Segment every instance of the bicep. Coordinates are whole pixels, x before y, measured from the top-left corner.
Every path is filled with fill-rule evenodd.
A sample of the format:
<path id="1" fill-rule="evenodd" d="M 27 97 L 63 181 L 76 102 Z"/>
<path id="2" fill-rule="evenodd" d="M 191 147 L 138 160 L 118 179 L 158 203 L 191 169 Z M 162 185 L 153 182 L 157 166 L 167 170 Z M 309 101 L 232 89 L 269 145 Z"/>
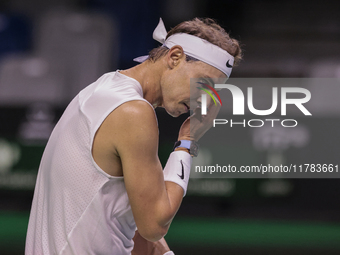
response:
<path id="1" fill-rule="evenodd" d="M 156 123 L 148 123 L 143 120 L 133 124 L 136 126 L 129 128 L 129 133 L 120 144 L 117 148 L 122 164 L 125 183 L 130 199 L 134 200 L 135 196 L 146 201 L 152 199 L 153 191 L 160 189 L 164 183 L 162 168 L 158 156 L 158 133 Z"/>
<path id="2" fill-rule="evenodd" d="M 116 149 L 121 160 L 126 187 L 130 190 L 139 189 L 143 186 L 149 187 L 148 183 L 158 183 L 160 177 L 163 178 L 162 167 L 159 161 L 158 154 L 158 130 L 156 118 L 148 105 L 143 105 L 142 110 L 140 106 L 137 111 L 129 110 L 125 120 L 121 124 L 122 132 L 116 145 Z M 145 183 L 141 181 L 145 179 Z"/>

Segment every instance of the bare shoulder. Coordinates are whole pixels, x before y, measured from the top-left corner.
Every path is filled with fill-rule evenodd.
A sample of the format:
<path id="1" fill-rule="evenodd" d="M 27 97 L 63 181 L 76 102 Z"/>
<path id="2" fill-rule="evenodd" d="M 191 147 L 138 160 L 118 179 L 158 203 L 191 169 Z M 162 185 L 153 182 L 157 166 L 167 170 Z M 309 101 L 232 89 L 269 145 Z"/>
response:
<path id="1" fill-rule="evenodd" d="M 142 100 L 134 100 L 124 103 L 118 107 L 117 107 L 115 111 L 119 112 L 119 111 L 124 113 L 125 114 L 144 115 L 152 115 L 149 117 L 155 117 L 154 112 L 154 111 L 150 105 L 150 104 Z"/>
<path id="2" fill-rule="evenodd" d="M 127 142 L 131 142 L 136 143 L 136 141 L 142 142 L 147 138 L 154 146 L 154 142 L 158 143 L 158 126 L 156 116 L 154 110 L 147 102 L 140 100 L 133 100 L 135 101 L 130 101 L 123 104 L 118 107 L 112 112 L 109 115 L 106 119 L 103 124 L 105 130 L 109 137 L 113 138 L 116 146 L 120 143 L 120 144 L 125 146 Z"/>
<path id="3" fill-rule="evenodd" d="M 151 106 L 147 102 L 140 100 L 134 100 L 125 103 L 116 108 L 113 112 L 111 112 L 107 118 L 107 122 L 112 123 L 125 125 L 129 124 L 138 125 L 136 124 L 153 126 L 155 124 L 157 128 L 157 121 L 155 113 Z M 116 121 L 119 120 L 119 122 Z"/>

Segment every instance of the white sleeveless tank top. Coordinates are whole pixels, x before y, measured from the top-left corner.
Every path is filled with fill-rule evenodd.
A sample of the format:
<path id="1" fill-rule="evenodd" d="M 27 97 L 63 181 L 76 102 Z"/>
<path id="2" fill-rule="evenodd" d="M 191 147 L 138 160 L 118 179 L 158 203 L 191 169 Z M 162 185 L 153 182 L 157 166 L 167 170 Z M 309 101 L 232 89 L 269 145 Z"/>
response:
<path id="1" fill-rule="evenodd" d="M 129 255 L 133 247 L 133 238 L 136 228 L 125 186 L 123 177 L 114 177 L 107 174 L 95 163 L 91 152 L 95 133 L 108 115 L 116 108 L 127 101 L 136 100 L 144 100 L 141 85 L 135 80 L 117 72 L 113 72 L 104 75 L 79 93 L 69 105 L 53 131 L 45 149 L 40 165 L 36 184 L 27 233 L 25 255 L 48 255 L 52 254 L 65 255 L 73 254 L 82 255 L 88 254 L 113 255 Z"/>

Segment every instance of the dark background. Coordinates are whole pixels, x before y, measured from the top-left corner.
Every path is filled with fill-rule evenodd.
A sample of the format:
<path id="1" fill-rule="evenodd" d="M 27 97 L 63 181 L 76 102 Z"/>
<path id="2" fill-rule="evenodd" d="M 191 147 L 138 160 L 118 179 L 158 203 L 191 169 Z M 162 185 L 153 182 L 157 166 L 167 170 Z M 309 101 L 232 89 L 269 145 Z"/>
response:
<path id="1" fill-rule="evenodd" d="M 68 103 L 78 91 L 97 79 L 102 73 L 128 68 L 136 64 L 132 59 L 144 55 L 159 44 L 152 39 L 152 33 L 161 16 L 168 30 L 183 21 L 197 17 L 212 17 L 242 44 L 244 58 L 239 67 L 233 69 L 232 77 L 340 78 L 340 2 L 327 0 L 322 1 L 216 0 L 169 0 L 121 1 L 99 0 L 30 0 L 1 0 L 0 5 L 0 254 L 23 254 L 25 238 L 35 179 L 41 156 L 49 134 Z M 340 254 L 340 187 L 338 179 L 284 179 L 269 184 L 274 187 L 290 187 L 286 189 L 263 190 L 270 180 L 240 179 L 193 179 L 190 183 L 188 192 L 166 238 L 175 254 Z M 340 138 L 338 133 L 340 122 L 338 108 L 331 112 L 308 120 L 312 130 L 312 142 L 305 148 L 289 148 L 284 154 L 288 164 L 297 159 L 308 164 L 315 159 L 337 159 Z M 157 109 L 160 134 L 160 159 L 164 165 L 176 139 L 179 128 L 187 115 L 174 119 L 161 109 Z M 250 141 L 251 137 L 230 131 L 230 144 L 227 148 L 231 158 L 243 158 L 245 163 L 255 157 L 261 161 L 266 157 L 265 152 L 256 150 Z M 340 96 L 324 91 L 325 100 Z M 221 191 L 215 187 L 224 187 Z"/>

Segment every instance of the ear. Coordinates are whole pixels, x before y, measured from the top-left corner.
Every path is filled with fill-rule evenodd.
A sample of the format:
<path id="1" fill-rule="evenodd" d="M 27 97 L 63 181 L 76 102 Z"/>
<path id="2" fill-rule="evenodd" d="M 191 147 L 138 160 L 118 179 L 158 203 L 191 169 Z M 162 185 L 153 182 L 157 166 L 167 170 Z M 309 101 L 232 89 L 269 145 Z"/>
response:
<path id="1" fill-rule="evenodd" d="M 178 45 L 174 45 L 169 51 L 167 55 L 167 63 L 169 68 L 172 69 L 176 67 L 180 62 L 181 61 L 185 60 L 185 55 L 182 47 Z"/>

